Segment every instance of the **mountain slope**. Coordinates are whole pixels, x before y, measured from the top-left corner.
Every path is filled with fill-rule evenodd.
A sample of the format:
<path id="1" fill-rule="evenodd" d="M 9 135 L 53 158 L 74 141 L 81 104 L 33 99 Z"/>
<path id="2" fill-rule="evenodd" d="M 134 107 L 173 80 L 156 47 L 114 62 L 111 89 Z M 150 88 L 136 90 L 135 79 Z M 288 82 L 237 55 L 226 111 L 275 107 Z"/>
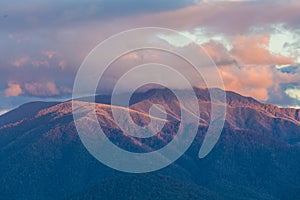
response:
<path id="1" fill-rule="evenodd" d="M 112 199 L 119 200 L 137 200 L 141 199 L 148 200 L 157 200 L 161 199 L 168 200 L 195 199 L 201 199 L 205 200 L 216 199 L 223 199 L 222 197 L 211 191 L 205 188 L 195 184 L 190 184 L 178 181 L 169 177 L 160 175 L 143 174 L 141 175 L 124 175 L 106 179 L 93 187 L 72 196 L 70 199 L 75 200 L 89 199 L 100 200 L 108 200 Z"/>
<path id="2" fill-rule="evenodd" d="M 61 103 L 59 102 L 30 102 L 32 103 L 27 103 L 23 105 L 16 109 L 6 113 L 0 116 L 0 126 L 14 122 L 19 121 L 27 117 L 33 117 L 37 112 L 41 110 L 55 105 Z"/>
<path id="3" fill-rule="evenodd" d="M 103 195 L 114 195 L 110 191 L 110 186 L 116 186 L 120 183 L 116 191 L 116 196 L 127 191 L 133 196 L 156 186 L 156 182 L 162 182 L 161 187 L 165 185 L 166 193 L 155 193 L 156 199 L 164 199 L 165 194 L 174 193 L 173 189 L 178 185 L 183 188 L 182 192 L 191 187 L 192 193 L 183 193 L 183 195 L 192 195 L 190 199 L 197 199 L 197 195 L 204 197 L 231 199 L 294 199 L 298 197 L 300 189 L 300 133 L 299 110 L 279 108 L 271 105 L 264 105 L 251 98 L 241 96 L 231 92 L 227 92 L 227 113 L 225 126 L 220 139 L 211 153 L 201 161 L 197 156 L 209 123 L 210 111 L 210 103 L 207 91 L 198 89 L 197 93 L 200 109 L 200 116 L 195 116 L 191 113 L 190 117 L 199 117 L 199 126 L 198 133 L 193 144 L 185 154 L 173 164 L 164 169 L 146 176 L 136 176 L 124 178 L 124 174 L 113 170 L 105 166 L 92 157 L 83 146 L 76 131 L 73 120 L 71 101 L 38 108 L 33 104 L 33 111 L 21 117 L 15 114 L 10 117 L 0 116 L 1 123 L 0 128 L 0 192 L 4 199 L 57 199 L 74 198 L 89 199 Z M 153 137 L 147 140 L 143 139 L 133 138 L 120 130 L 113 120 L 109 104 L 76 101 L 81 108 L 82 116 L 89 121 L 89 108 L 96 107 L 97 117 L 107 136 L 119 147 L 136 152 L 145 152 L 160 148 L 172 140 L 178 128 L 179 109 L 178 102 L 174 96 L 164 90 L 153 90 L 144 95 L 138 95 L 138 98 L 133 97 L 130 109 L 115 105 L 114 108 L 122 113 L 129 110 L 134 121 L 141 125 L 145 125 L 154 117 L 148 115 L 148 109 L 154 103 L 159 103 L 163 105 L 168 114 L 166 125 L 159 136 Z M 24 106 L 12 111 L 16 113 L 24 113 Z M 141 186 L 135 188 L 127 182 L 131 180 Z M 148 191 L 152 194 L 156 191 Z"/>

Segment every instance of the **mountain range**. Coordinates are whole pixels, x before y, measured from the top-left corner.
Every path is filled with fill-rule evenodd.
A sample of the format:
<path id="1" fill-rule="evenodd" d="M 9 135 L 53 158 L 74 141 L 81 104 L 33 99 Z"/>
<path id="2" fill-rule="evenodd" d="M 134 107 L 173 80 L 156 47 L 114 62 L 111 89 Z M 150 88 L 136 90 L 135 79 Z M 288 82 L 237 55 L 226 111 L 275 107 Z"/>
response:
<path id="1" fill-rule="evenodd" d="M 22 105 L 18 108 L 0 116 L 0 189 L 1 199 L 178 199 L 300 199 L 300 110 L 289 108 L 280 108 L 273 105 L 261 103 L 250 97 L 245 97 L 233 92 L 226 92 L 226 101 L 227 107 L 225 123 L 221 136 L 213 150 L 204 159 L 199 159 L 198 153 L 209 125 L 211 113 L 211 103 L 208 89 L 195 89 L 200 110 L 198 132 L 194 141 L 185 154 L 174 163 L 167 167 L 158 171 L 144 174 L 128 174 L 114 170 L 102 164 L 91 155 L 83 145 L 77 133 L 72 114 L 72 101 L 60 102 L 34 102 Z M 107 137 L 119 147 L 129 151 L 138 152 L 146 152 L 161 148 L 172 140 L 180 124 L 180 105 L 175 95 L 169 89 L 154 89 L 141 93 L 136 93 L 131 97 L 129 108 L 122 105 L 110 105 L 110 96 L 98 95 L 95 102 L 90 102 L 90 98 L 83 98 L 74 100 L 87 121 L 88 129 L 88 106 L 95 107 L 98 120 Z M 153 117 L 148 114 L 149 108 L 154 104 L 159 104 L 163 106 L 167 114 L 166 123 L 160 133 L 155 136 L 146 139 L 129 136 L 116 125 L 112 116 L 111 107 L 121 112 L 129 111 L 134 122 L 142 126 L 147 125 Z"/>

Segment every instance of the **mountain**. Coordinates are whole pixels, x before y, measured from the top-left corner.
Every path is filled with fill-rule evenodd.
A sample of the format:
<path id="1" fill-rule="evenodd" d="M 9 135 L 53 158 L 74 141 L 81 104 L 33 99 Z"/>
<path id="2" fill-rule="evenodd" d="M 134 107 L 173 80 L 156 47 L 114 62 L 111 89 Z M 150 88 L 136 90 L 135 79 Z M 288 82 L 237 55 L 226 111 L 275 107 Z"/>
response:
<path id="1" fill-rule="evenodd" d="M 146 174 L 141 174 L 137 175 L 124 175 L 107 179 L 106 179 L 99 184 L 75 195 L 70 198 L 74 200 L 87 199 L 100 199 L 98 200 L 107 199 L 128 199 L 137 200 L 141 199 L 150 200 L 157 200 L 161 199 L 168 200 L 195 199 L 223 199 L 221 196 L 205 188 L 195 184 L 191 184 L 182 182 L 167 176 Z"/>
<path id="2" fill-rule="evenodd" d="M 0 126 L 2 126 L 8 124 L 9 124 L 15 121 L 19 121 L 27 117 L 32 117 L 39 111 L 43 109 L 48 108 L 55 105 L 61 103 L 59 102 L 31 102 L 23 105 L 16 109 L 4 114 L 1 117 Z"/>
<path id="3" fill-rule="evenodd" d="M 177 199 L 298 199 L 300 191 L 300 110 L 289 108 L 279 108 L 275 106 L 263 104 L 250 97 L 245 97 L 232 92 L 227 92 L 227 109 L 225 125 L 219 141 L 209 155 L 201 160 L 197 157 L 210 120 L 210 97 L 208 91 L 203 89 L 195 89 L 200 107 L 200 116 L 190 116 L 199 118 L 198 133 L 192 145 L 183 156 L 170 166 L 155 172 L 144 174 L 127 174 L 116 171 L 102 164 L 89 154 L 80 140 L 73 121 L 72 110 L 72 102 L 50 103 L 36 102 L 24 105 L 0 117 L 0 194 L 3 199 Z M 166 123 L 161 132 L 156 136 L 146 139 L 135 138 L 120 130 L 113 119 L 109 104 L 111 100 L 106 96 L 96 96 L 96 103 L 89 102 L 89 98 L 75 100 L 89 129 L 89 107 L 95 107 L 98 120 L 108 138 L 119 147 L 135 152 L 146 152 L 161 148 L 173 139 L 180 124 L 180 108 L 176 96 L 166 89 L 155 89 L 142 93 L 135 93 L 130 100 L 130 107 L 126 108 L 121 105 L 113 105 L 113 109 L 120 111 L 119 120 L 122 121 L 122 113 L 128 110 L 134 122 L 142 126 L 147 125 L 152 118 Z M 167 113 L 166 122 L 149 115 L 148 110 L 153 103 L 163 105 Z"/>

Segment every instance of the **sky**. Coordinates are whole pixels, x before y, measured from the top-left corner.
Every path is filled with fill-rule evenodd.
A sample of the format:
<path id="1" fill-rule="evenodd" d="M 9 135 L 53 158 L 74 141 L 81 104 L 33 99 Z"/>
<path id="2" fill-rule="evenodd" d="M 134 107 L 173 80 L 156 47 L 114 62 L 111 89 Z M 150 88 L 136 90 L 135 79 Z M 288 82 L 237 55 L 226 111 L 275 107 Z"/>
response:
<path id="1" fill-rule="evenodd" d="M 300 107 L 300 1 L 294 0 L 254 0 L 250 1 L 234 0 L 221 1 L 213 0 L 153 0 L 149 1 L 131 0 L 78 0 L 46 1 L 30 0 L 19 1 L 13 0 L 1 0 L 0 6 L 0 115 L 24 103 L 32 101 L 61 101 L 71 98 L 74 80 L 77 71 L 84 59 L 93 48 L 102 41 L 115 34 L 129 29 L 149 26 L 173 29 L 194 40 L 213 58 L 222 76 L 226 90 L 234 91 L 243 95 L 252 97 L 262 102 L 274 104 L 283 107 Z M 164 55 L 157 56 L 154 52 L 131 54 L 119 62 L 119 66 L 125 65 L 146 56 L 152 59 L 163 59 Z M 180 42 L 170 34 L 162 38 L 174 46 L 181 46 Z"/>

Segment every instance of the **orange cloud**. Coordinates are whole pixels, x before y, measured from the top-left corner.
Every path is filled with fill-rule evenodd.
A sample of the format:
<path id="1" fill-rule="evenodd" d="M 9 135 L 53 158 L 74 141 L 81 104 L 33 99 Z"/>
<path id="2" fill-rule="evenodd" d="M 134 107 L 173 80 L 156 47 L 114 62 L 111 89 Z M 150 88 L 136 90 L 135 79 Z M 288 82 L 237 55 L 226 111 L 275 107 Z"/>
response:
<path id="1" fill-rule="evenodd" d="M 9 97 L 14 96 L 18 96 L 23 93 L 23 91 L 20 85 L 20 84 L 12 82 L 10 82 L 8 83 L 8 87 L 4 92 L 5 96 Z"/>
<path id="2" fill-rule="evenodd" d="M 34 96 L 50 96 L 59 95 L 60 93 L 60 92 L 57 87 L 55 83 L 51 82 L 46 82 L 38 83 L 40 82 L 35 82 L 33 83 L 25 83 L 25 88 L 27 92 Z"/>
<path id="3" fill-rule="evenodd" d="M 266 101 L 270 98 L 268 92 L 270 88 L 278 89 L 281 83 L 298 82 L 300 81 L 298 74 L 292 74 L 282 73 L 271 66 L 273 65 L 294 64 L 294 59 L 277 54 L 273 54 L 268 50 L 269 40 L 270 38 L 268 34 L 264 35 L 252 36 L 249 37 L 245 36 L 238 36 L 232 39 L 232 49 L 228 51 L 221 42 L 211 41 L 203 45 L 202 45 L 205 51 L 213 58 L 220 70 L 223 78 L 226 90 L 231 90 L 246 96 L 251 96 L 257 99 Z"/>
<path id="4" fill-rule="evenodd" d="M 273 78 L 273 73 L 272 69 L 268 66 L 251 66 L 240 68 L 232 66 L 224 66 L 220 68 L 221 70 L 221 74 L 223 78 L 226 90 L 234 91 L 239 93 L 239 94 L 247 96 L 251 96 L 257 99 L 262 100 L 268 100 L 269 96 L 268 95 L 268 89 L 274 85 Z"/>
<path id="5" fill-rule="evenodd" d="M 16 60 L 12 62 L 12 65 L 18 68 L 23 66 L 31 59 L 27 56 L 22 56 L 24 57 L 21 57 Z"/>
<path id="6" fill-rule="evenodd" d="M 269 44 L 270 37 L 269 33 L 264 35 L 252 36 L 238 36 L 234 38 L 232 42 L 233 48 L 230 53 L 235 57 L 239 64 L 240 63 L 246 65 L 258 64 L 261 65 L 275 65 L 294 64 L 294 60 L 291 58 L 286 57 L 278 54 L 273 54 L 267 49 Z"/>

